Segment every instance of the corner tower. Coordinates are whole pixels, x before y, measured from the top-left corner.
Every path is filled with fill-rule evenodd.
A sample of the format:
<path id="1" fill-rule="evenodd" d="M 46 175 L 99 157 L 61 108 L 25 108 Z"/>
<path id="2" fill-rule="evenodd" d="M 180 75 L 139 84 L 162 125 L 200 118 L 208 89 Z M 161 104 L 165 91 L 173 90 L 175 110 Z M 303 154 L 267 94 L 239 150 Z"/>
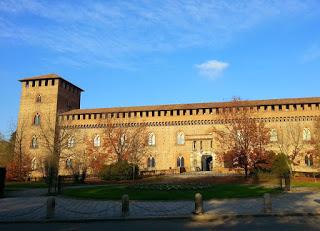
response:
<path id="1" fill-rule="evenodd" d="M 34 171 L 32 175 L 39 175 L 34 173 L 39 171 L 46 155 L 46 151 L 41 146 L 41 132 L 44 129 L 56 129 L 58 114 L 71 110 L 80 108 L 80 101 L 82 89 L 67 81 L 61 77 L 55 74 L 48 74 L 46 75 L 36 76 L 19 80 L 22 84 L 20 103 L 16 136 L 17 141 L 21 143 L 22 154 L 29 155 L 31 162 L 31 167 Z"/>

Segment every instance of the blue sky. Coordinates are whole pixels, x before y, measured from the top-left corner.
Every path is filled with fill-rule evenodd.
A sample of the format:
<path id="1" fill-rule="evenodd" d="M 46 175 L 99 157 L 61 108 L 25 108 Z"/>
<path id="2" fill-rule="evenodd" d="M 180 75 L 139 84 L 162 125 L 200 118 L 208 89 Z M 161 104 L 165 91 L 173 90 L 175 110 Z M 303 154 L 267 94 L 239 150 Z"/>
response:
<path id="1" fill-rule="evenodd" d="M 200 0 L 177 1 L 171 0 L 139 1 L 132 0 L 126 1 L 0 1 L 0 61 L 1 96 L 0 131 L 7 134 L 16 120 L 19 106 L 20 84 L 17 80 L 23 77 L 52 73 L 57 73 L 84 89 L 81 106 L 83 108 L 202 102 L 229 100 L 235 95 L 245 99 L 260 99 L 319 96 L 320 74 L 320 0 L 293 0 L 271 1 L 247 0 L 210 1 Z"/>

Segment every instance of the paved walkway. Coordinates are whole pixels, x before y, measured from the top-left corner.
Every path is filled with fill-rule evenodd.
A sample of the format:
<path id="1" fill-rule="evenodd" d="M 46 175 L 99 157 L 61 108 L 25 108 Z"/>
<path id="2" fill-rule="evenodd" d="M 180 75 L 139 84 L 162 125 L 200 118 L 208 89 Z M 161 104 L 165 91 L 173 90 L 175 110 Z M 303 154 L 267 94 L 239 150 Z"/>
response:
<path id="1" fill-rule="evenodd" d="M 71 199 L 62 197 L 56 197 L 55 220 L 99 219 L 121 218 L 121 201 L 108 201 L 86 200 Z M 47 197 L 43 196 L 12 197 L 0 199 L 0 221 L 42 221 L 46 219 L 46 205 Z M 129 218 L 151 217 L 190 216 L 194 208 L 194 201 L 130 201 L 130 213 Z M 272 200 L 273 213 L 320 213 L 320 192 L 297 191 L 297 192 L 286 193 L 274 196 Z M 228 215 L 232 214 L 234 215 L 259 214 L 263 213 L 263 198 L 254 198 L 252 199 L 236 199 L 210 200 L 204 202 L 204 209 L 207 214 Z"/>

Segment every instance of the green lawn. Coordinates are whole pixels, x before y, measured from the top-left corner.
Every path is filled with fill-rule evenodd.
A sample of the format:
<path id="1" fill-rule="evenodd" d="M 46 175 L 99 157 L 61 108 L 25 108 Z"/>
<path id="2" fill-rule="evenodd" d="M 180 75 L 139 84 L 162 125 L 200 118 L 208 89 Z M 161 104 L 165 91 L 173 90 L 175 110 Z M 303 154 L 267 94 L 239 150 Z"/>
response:
<path id="1" fill-rule="evenodd" d="M 195 193 L 200 192 L 205 200 L 214 198 L 218 198 L 222 199 L 227 198 L 237 198 L 260 197 L 265 193 L 276 193 L 281 191 L 278 189 L 267 188 L 260 186 L 256 185 L 234 184 L 217 184 L 204 189 L 196 190 L 185 190 L 187 189 L 179 190 L 166 190 L 144 189 L 137 189 L 129 186 L 121 185 L 98 186 L 94 187 L 82 188 L 70 188 L 65 190 L 64 193 L 65 196 L 77 198 L 95 199 L 108 200 L 119 200 L 123 194 L 128 194 L 130 199 L 135 200 L 193 200 Z"/>
<path id="2" fill-rule="evenodd" d="M 48 186 L 43 182 L 6 182 L 5 187 L 10 190 L 27 189 L 41 188 L 45 188 Z"/>
<path id="3" fill-rule="evenodd" d="M 301 181 L 297 182 L 293 181 L 292 184 L 292 186 L 297 187 L 307 187 L 316 188 L 320 189 L 320 182 L 299 182 Z"/>

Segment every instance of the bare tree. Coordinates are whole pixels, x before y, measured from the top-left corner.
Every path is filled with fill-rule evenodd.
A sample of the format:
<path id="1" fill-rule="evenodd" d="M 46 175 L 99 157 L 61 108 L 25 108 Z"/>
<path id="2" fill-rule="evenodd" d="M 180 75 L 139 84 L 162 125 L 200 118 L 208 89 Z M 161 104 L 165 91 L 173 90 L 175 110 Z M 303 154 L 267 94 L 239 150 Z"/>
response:
<path id="1" fill-rule="evenodd" d="M 61 126 L 56 122 L 60 118 L 56 117 L 52 117 L 51 118 L 49 114 L 46 121 L 40 125 L 40 135 L 39 144 L 43 147 L 46 152 L 47 159 L 46 163 L 48 186 L 48 193 L 50 194 L 56 192 L 56 187 L 58 182 L 59 168 L 61 160 L 61 157 L 66 157 L 66 155 L 70 155 L 67 150 L 68 150 L 68 142 L 69 138 L 73 135 L 73 131 Z M 51 120 L 54 118 L 54 121 Z"/>
<path id="2" fill-rule="evenodd" d="M 243 106 L 240 99 L 235 99 L 231 105 L 220 114 L 221 119 L 224 123 L 221 129 L 214 128 L 213 131 L 220 146 L 223 155 L 223 159 L 228 162 L 233 166 L 237 166 L 244 169 L 246 177 L 247 177 L 250 170 L 257 168 L 259 164 L 267 163 L 269 156 L 265 146 L 269 143 L 269 132 L 262 120 L 254 119 L 251 109 Z"/>
<path id="3" fill-rule="evenodd" d="M 9 154 L 9 160 L 10 160 L 7 166 L 7 175 L 8 179 L 22 181 L 26 179 L 29 175 L 31 171 L 31 160 L 28 152 L 26 148 L 25 149 L 26 133 L 26 124 L 25 120 L 21 120 L 16 128 L 16 130 L 11 133 L 11 136 L 7 147 L 7 151 Z"/>
<path id="4" fill-rule="evenodd" d="M 312 145 L 311 149 L 311 153 L 314 160 L 315 163 L 316 161 L 316 166 L 319 167 L 320 163 L 320 119 L 318 119 L 314 121 L 313 126 L 313 135 L 311 141 L 311 145 Z"/>
<path id="5" fill-rule="evenodd" d="M 128 126 L 129 123 L 123 121 L 120 123 L 116 123 L 110 119 L 107 123 L 106 127 L 104 130 L 104 141 L 103 145 L 105 149 L 109 155 L 115 157 L 115 161 L 127 160 L 128 161 L 139 165 L 141 161 L 145 155 L 147 151 L 147 135 L 146 126 L 142 124 L 134 126 Z"/>
<path id="6" fill-rule="evenodd" d="M 10 150 L 9 148 L 10 144 L 7 140 L 6 141 L 4 137 L 0 132 L 0 167 L 4 167 L 5 166 L 9 163 L 12 158 L 10 154 Z"/>
<path id="7" fill-rule="evenodd" d="M 307 143 L 303 140 L 303 131 L 304 129 L 300 122 L 287 122 L 280 126 L 278 133 L 278 136 L 277 143 L 280 153 L 286 154 L 289 158 L 290 162 L 294 165 L 298 165 L 297 160 L 302 155 L 302 151 Z"/>

